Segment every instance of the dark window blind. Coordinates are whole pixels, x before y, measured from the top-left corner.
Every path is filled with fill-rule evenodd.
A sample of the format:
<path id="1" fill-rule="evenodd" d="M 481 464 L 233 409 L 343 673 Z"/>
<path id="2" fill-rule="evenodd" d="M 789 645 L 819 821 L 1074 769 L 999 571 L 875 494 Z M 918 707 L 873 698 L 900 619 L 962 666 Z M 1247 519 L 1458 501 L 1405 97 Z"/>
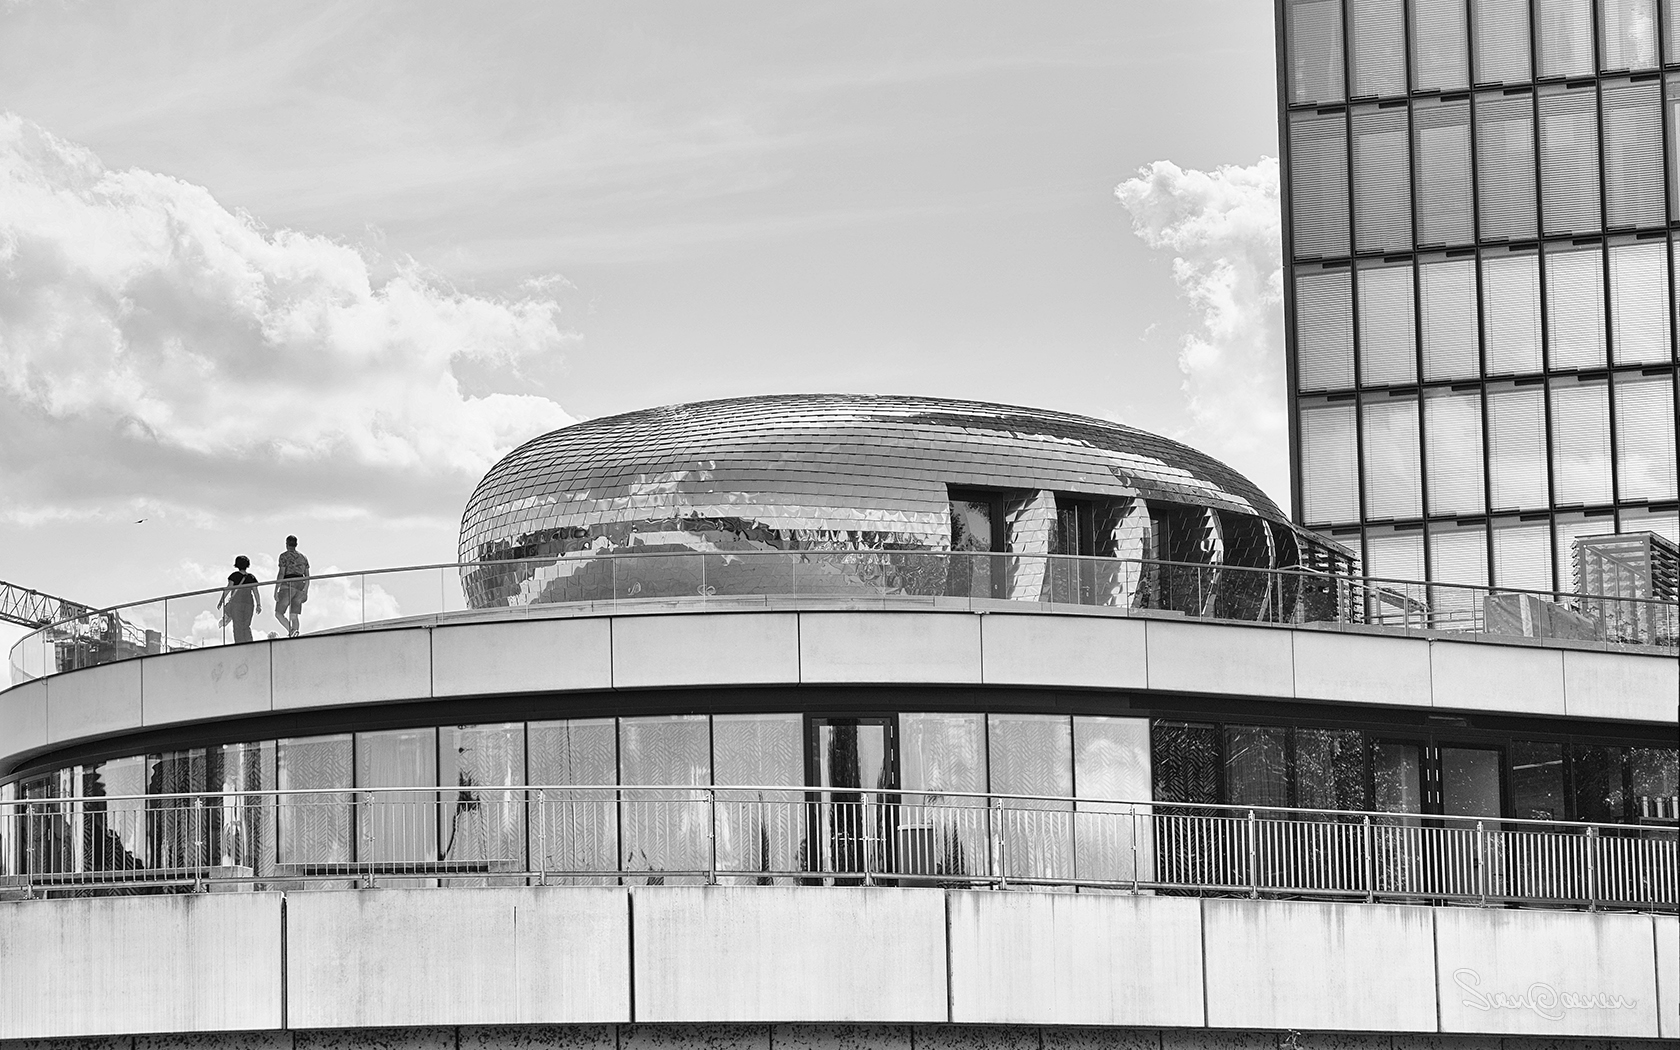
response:
<path id="1" fill-rule="evenodd" d="M 1561 234 L 1596 231 L 1601 228 L 1599 201 L 1599 177 L 1596 93 L 1591 85 L 1581 88 L 1550 91 L 1540 96 L 1540 151 L 1542 198 L 1546 234 Z"/>
<path id="2" fill-rule="evenodd" d="M 1419 283 L 1424 379 L 1435 380 L 1474 378 L 1480 371 L 1478 350 L 1477 301 L 1474 260 L 1467 258 L 1423 263 L 1419 269 Z"/>
<path id="3" fill-rule="evenodd" d="M 1617 469 L 1619 473 L 1619 495 L 1622 500 L 1650 499 L 1651 500 L 1676 499 L 1678 482 L 1673 391 L 1674 379 L 1670 376 L 1617 375 L 1615 389 Z"/>
<path id="4" fill-rule="evenodd" d="M 1367 108 L 1353 113 L 1352 120 L 1355 173 L 1355 219 L 1356 245 L 1359 251 L 1403 250 L 1411 246 L 1411 201 L 1407 135 L 1407 109 L 1400 106 L 1386 109 Z"/>
<path id="5" fill-rule="evenodd" d="M 1340 100 L 1344 93 L 1341 9 L 1337 0 L 1289 0 L 1287 10 L 1289 96 L 1292 103 L 1328 102 Z"/>
<path id="6" fill-rule="evenodd" d="M 1414 124 L 1418 164 L 1418 219 L 1420 243 L 1428 245 L 1455 245 L 1471 243 L 1474 239 L 1471 172 L 1470 106 L 1468 102 L 1434 103 L 1420 101 L 1415 108 Z"/>
<path id="7" fill-rule="evenodd" d="M 1373 530 L 1366 535 L 1366 574 L 1371 577 L 1394 580 L 1421 580 L 1425 578 L 1423 551 L 1424 536 L 1421 530 L 1398 532 Z"/>
<path id="8" fill-rule="evenodd" d="M 1593 73 L 1593 23 L 1592 0 L 1535 0 L 1536 26 L 1539 54 L 1538 69 L 1541 76 L 1579 76 Z"/>
<path id="9" fill-rule="evenodd" d="M 1367 519 L 1403 519 L 1421 517 L 1421 460 L 1419 442 L 1419 407 L 1416 397 L 1392 398 L 1379 396 L 1365 401 L 1362 408 L 1365 508 Z"/>
<path id="10" fill-rule="evenodd" d="M 1476 68 L 1475 75 L 1477 83 L 1513 83 L 1531 80 L 1529 8 L 1528 0 L 1475 0 L 1473 7 L 1473 24 Z"/>
<path id="11" fill-rule="evenodd" d="M 1657 56 L 1658 44 L 1656 0 L 1600 0 L 1601 70 L 1637 70 L 1655 68 L 1658 64 Z"/>
<path id="12" fill-rule="evenodd" d="M 1611 456 L 1608 384 L 1602 380 L 1590 382 L 1554 382 L 1551 395 L 1553 462 L 1555 499 L 1558 505 L 1608 503 L 1611 498 Z"/>
<path id="13" fill-rule="evenodd" d="M 1658 363 L 1669 359 L 1670 321 L 1668 286 L 1668 253 L 1662 240 L 1635 243 L 1614 245 L 1610 248 L 1611 340 L 1613 359 L 1616 364 Z"/>
<path id="14" fill-rule="evenodd" d="M 1300 390 L 1349 390 L 1353 385 L 1352 273 L 1346 269 L 1328 271 L 1304 271 L 1297 274 L 1295 286 L 1297 379 Z"/>
<path id="15" fill-rule="evenodd" d="M 1350 403 L 1305 407 L 1300 414 L 1303 501 L 1306 521 L 1313 524 L 1346 523 L 1359 520 L 1356 483 L 1358 463 L 1355 424 L 1355 406 Z"/>
<path id="16" fill-rule="evenodd" d="M 1551 369 L 1606 367 L 1603 268 L 1603 257 L 1599 248 L 1591 248 L 1551 252 L 1546 255 L 1547 311 L 1549 347 L 1548 362 Z"/>
<path id="17" fill-rule="evenodd" d="M 1358 272 L 1360 359 L 1360 383 L 1366 386 L 1408 384 L 1416 381 L 1416 367 L 1413 280 L 1411 264 L 1364 266 Z"/>
<path id="18" fill-rule="evenodd" d="M 1654 80 L 1638 83 L 1606 84 L 1603 93 L 1605 148 L 1604 152 L 1607 223 L 1609 227 L 1656 227 L 1664 223 L 1663 170 L 1660 83 Z"/>
<path id="19" fill-rule="evenodd" d="M 1424 430 L 1429 489 L 1429 514 L 1434 515 L 1482 513 L 1485 506 L 1481 401 L 1479 392 L 1432 391 L 1424 400 Z"/>
<path id="20" fill-rule="evenodd" d="M 1487 342 L 1487 370 L 1490 375 L 1530 374 L 1541 371 L 1541 344 L 1542 336 L 1538 258 L 1535 254 L 1485 255 L 1482 264 L 1482 284 L 1484 329 Z"/>
<path id="21" fill-rule="evenodd" d="M 1404 9 L 1403 0 L 1349 0 L 1348 13 L 1352 43 L 1351 65 L 1352 87 L 1351 94 L 1356 97 L 1404 95 L 1406 91 Z"/>
<path id="22" fill-rule="evenodd" d="M 1429 538 L 1431 562 L 1430 578 L 1433 582 L 1483 586 L 1488 584 L 1487 539 L 1484 526 L 1431 526 Z M 1463 609 L 1475 606 L 1475 592 L 1442 587 L 1434 595 L 1437 604 Z"/>
<path id="23" fill-rule="evenodd" d="M 1412 0 L 1413 27 L 1412 36 L 1414 83 L 1419 90 L 1454 90 L 1466 88 L 1469 82 L 1469 64 L 1466 9 L 1465 0 Z"/>
<path id="24" fill-rule="evenodd" d="M 1504 97 L 1495 95 L 1478 99 L 1476 103 L 1478 179 L 1481 233 L 1487 239 L 1526 239 L 1537 235 L 1532 98 L 1526 95 Z"/>
<path id="25" fill-rule="evenodd" d="M 1347 165 L 1344 117 L 1340 114 L 1292 114 L 1290 119 L 1291 175 L 1293 248 L 1296 255 L 1303 257 L 1345 255 L 1348 251 Z"/>
<path id="26" fill-rule="evenodd" d="M 1496 524 L 1493 529 L 1494 564 L 1492 581 L 1495 586 L 1515 589 L 1552 591 L 1550 536 L 1549 523 L 1542 521 L 1524 523 L 1516 522 Z"/>
<path id="27" fill-rule="evenodd" d="M 1536 510 L 1548 506 L 1544 400 L 1541 386 L 1489 389 L 1487 396 L 1489 478 L 1493 511 Z"/>

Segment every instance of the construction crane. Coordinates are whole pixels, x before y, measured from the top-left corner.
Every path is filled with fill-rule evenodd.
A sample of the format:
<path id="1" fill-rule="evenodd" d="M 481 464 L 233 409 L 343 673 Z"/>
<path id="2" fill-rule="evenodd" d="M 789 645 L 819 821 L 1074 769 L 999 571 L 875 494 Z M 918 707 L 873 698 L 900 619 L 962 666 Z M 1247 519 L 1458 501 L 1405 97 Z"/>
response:
<path id="1" fill-rule="evenodd" d="M 28 628 L 38 628 L 54 623 L 86 616 L 92 611 L 91 607 L 0 580 L 0 620 Z"/>

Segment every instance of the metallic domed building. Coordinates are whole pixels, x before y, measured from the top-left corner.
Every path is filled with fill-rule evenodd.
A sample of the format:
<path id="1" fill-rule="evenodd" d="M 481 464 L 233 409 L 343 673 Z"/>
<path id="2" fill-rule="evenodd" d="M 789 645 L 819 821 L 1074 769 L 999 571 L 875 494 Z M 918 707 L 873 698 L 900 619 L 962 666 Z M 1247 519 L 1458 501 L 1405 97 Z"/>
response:
<path id="1" fill-rule="evenodd" d="M 731 557 L 704 576 L 692 558 L 636 579 L 638 597 L 694 593 L 793 593 L 798 563 L 806 566 L 803 589 L 1007 598 L 1124 606 L 1140 603 L 1148 580 L 1139 573 L 1058 583 L 1053 555 L 1100 557 L 1130 563 L 1336 570 L 1350 567 L 1348 552 L 1294 526 L 1257 486 L 1221 462 L 1179 443 L 1119 424 L 1059 412 L 936 398 L 834 394 L 748 397 L 647 409 L 569 426 L 529 441 L 490 469 L 465 507 L 460 543 L 462 563 L 521 560 L 517 568 L 485 566 L 466 570 L 466 593 L 475 607 L 629 596 L 589 562 L 598 552 L 704 553 Z M 811 560 L 742 557 L 759 552 L 881 552 L 883 558 Z M 973 563 L 892 558 L 885 555 L 910 552 L 973 553 Z"/>

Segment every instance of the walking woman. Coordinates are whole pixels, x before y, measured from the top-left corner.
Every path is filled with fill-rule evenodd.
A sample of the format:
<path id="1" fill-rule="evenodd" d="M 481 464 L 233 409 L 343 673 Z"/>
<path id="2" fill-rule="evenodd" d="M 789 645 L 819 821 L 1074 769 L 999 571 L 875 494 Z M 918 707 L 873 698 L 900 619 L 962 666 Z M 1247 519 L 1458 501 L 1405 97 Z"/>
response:
<path id="1" fill-rule="evenodd" d="M 250 562 L 246 556 L 240 555 L 234 560 L 235 571 L 229 575 L 227 583 L 217 607 L 223 610 L 223 623 L 232 623 L 235 642 L 252 642 L 251 624 L 254 613 L 261 613 L 260 595 L 257 590 L 257 578 L 247 572 Z"/>

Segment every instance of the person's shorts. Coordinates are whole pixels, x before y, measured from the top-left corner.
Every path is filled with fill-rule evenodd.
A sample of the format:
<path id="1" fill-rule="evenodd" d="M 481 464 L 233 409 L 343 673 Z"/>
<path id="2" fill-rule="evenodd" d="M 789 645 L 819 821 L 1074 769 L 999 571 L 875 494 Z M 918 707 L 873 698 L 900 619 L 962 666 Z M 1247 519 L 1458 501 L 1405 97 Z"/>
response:
<path id="1" fill-rule="evenodd" d="M 274 599 L 275 611 L 277 615 L 298 614 L 307 598 L 307 584 L 300 582 L 287 582 L 283 581 L 276 584 Z"/>

